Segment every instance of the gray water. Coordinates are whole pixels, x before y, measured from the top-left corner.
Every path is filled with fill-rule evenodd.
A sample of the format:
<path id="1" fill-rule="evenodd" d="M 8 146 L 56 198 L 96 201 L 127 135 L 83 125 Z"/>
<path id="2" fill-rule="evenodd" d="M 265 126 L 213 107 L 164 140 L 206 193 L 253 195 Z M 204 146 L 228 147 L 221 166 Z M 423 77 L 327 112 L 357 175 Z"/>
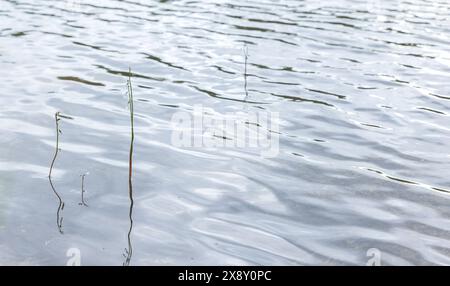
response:
<path id="1" fill-rule="evenodd" d="M 74 252 L 80 251 L 82 265 L 123 265 L 131 242 L 131 265 L 364 265 L 378 252 L 382 265 L 423 265 L 450 264 L 450 153 L 448 148 L 450 136 L 450 4 L 444 0 L 374 1 L 268 1 L 213 0 L 209 1 L 144 1 L 132 0 L 74 1 L 0 0 L 0 265 L 65 265 Z M 176 112 L 194 113 L 196 105 L 202 105 L 211 117 L 221 118 L 259 110 L 279 115 L 279 154 L 272 158 L 261 157 L 257 150 L 246 148 L 183 148 L 175 146 L 170 139 L 176 127 L 171 120 Z M 132 227 L 130 234 L 130 205 L 128 179 L 130 136 L 130 114 L 126 92 L 129 67 L 132 71 L 135 121 Z M 47 178 L 54 153 L 56 136 L 54 113 L 58 111 L 73 118 L 60 120 L 60 151 L 53 170 L 52 183 L 64 202 L 61 235 L 56 220 L 59 202 Z M 81 177 L 85 173 L 86 206 L 80 206 Z M 246 77 L 244 49 L 249 50 Z"/>

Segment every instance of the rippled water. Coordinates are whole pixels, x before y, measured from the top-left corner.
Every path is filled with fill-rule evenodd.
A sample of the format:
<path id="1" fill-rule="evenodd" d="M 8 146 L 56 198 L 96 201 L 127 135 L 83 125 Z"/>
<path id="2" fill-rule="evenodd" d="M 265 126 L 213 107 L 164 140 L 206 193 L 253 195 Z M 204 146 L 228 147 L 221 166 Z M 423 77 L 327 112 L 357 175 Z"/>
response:
<path id="1" fill-rule="evenodd" d="M 450 137 L 450 4 L 444 0 L 374 1 L 268 1 L 213 0 L 209 1 L 86 1 L 0 0 L 0 264 L 65 265 L 74 248 L 80 251 L 82 265 L 120 265 L 125 261 L 129 229 L 128 156 L 130 140 L 130 117 L 125 93 L 129 66 L 133 74 L 135 126 L 132 229 L 130 239 L 132 250 L 131 265 L 215 264 L 236 265 L 318 265 L 366 264 L 371 247 L 380 250 L 382 264 L 419 265 L 450 264 L 450 180 L 447 175 L 450 165 L 448 144 Z M 279 114 L 279 156 L 265 159 L 247 148 L 179 148 L 170 143 L 174 126 L 170 119 L 177 112 L 193 113 L 195 105 L 203 105 L 214 118 L 258 109 Z M 74 118 L 61 120 L 60 150 L 53 172 L 53 184 L 65 203 L 62 213 L 64 234 L 60 234 L 55 220 L 59 203 L 47 178 L 55 146 L 55 112 L 59 111 Z M 80 206 L 81 175 L 85 173 L 85 199 L 88 207 Z M 248 48 L 247 93 L 244 88 L 244 45 Z"/>

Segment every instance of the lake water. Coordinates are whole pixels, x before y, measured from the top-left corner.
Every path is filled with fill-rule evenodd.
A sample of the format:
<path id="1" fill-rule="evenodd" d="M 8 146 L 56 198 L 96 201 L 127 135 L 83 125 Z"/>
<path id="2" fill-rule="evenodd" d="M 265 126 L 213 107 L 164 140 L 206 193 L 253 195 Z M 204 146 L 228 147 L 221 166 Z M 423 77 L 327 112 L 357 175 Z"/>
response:
<path id="1" fill-rule="evenodd" d="M 450 4 L 444 0 L 374 1 L 268 1 L 213 0 L 209 1 L 140 1 L 136 0 L 62 1 L 0 0 L 0 265 L 65 265 L 77 256 L 83 265 L 314 265 L 364 265 L 376 258 L 383 265 L 423 265 L 450 264 L 450 123 Z M 272 121 L 276 155 L 262 157 L 259 148 L 182 146 L 173 143 L 173 134 L 181 128 L 172 120 L 175 115 L 204 116 L 217 121 L 228 119 L 250 129 L 247 114 L 264 112 L 278 117 Z M 134 101 L 133 206 L 129 194 L 130 113 L 126 91 L 130 67 Z M 49 184 L 48 176 L 56 145 L 55 112 L 72 117 L 60 119 L 59 150 Z M 208 137 L 218 143 L 237 140 L 232 136 L 214 136 L 222 129 L 218 125 Z M 81 203 L 81 175 L 85 174 L 84 189 L 85 207 Z"/>

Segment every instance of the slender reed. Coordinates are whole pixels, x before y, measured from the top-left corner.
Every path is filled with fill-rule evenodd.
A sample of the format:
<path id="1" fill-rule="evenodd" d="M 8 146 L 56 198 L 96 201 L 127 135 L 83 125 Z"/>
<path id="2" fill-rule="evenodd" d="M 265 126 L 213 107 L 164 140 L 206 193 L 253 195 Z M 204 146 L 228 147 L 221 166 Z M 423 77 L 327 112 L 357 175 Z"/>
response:
<path id="1" fill-rule="evenodd" d="M 60 150 L 59 145 L 59 137 L 62 132 L 61 131 L 59 126 L 59 122 L 61 119 L 60 111 L 55 113 L 56 133 L 56 146 L 54 156 L 52 160 L 48 176 L 50 185 L 55 195 L 57 196 L 59 203 L 56 216 L 58 229 L 61 234 L 63 233 L 62 228 L 63 218 L 61 214 L 61 212 L 64 208 L 64 203 L 61 197 L 54 187 L 52 180 L 52 173 L 55 162 Z"/>
<path id="2" fill-rule="evenodd" d="M 244 101 L 246 101 L 248 97 L 247 80 L 247 76 L 248 76 L 247 72 L 248 56 L 248 48 L 245 44 L 244 49 L 244 83 L 244 88 L 246 96 L 245 95 Z"/>
<path id="3" fill-rule="evenodd" d="M 133 169 L 133 158 L 134 136 L 134 105 L 133 92 L 131 80 L 132 72 L 131 74 L 131 67 L 129 70 L 129 77 L 127 83 L 128 104 L 130 111 L 130 118 L 131 126 L 130 124 L 131 132 L 131 138 L 129 154 L 129 194 L 130 204 L 129 213 L 130 227 L 127 235 L 128 243 L 128 248 L 125 249 L 125 260 L 123 264 L 125 266 L 129 266 L 133 252 L 132 246 L 131 235 L 133 227 L 133 216 L 132 218 L 134 204 L 133 195 L 132 177 Z"/>

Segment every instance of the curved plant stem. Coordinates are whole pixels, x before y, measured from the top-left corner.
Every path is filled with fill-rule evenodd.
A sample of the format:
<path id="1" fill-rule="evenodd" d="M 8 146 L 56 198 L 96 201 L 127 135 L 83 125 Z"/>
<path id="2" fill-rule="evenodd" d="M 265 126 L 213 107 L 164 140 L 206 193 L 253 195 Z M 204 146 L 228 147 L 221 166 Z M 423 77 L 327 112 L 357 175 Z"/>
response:
<path id="1" fill-rule="evenodd" d="M 52 180 L 52 173 L 55 162 L 60 150 L 59 147 L 59 136 L 61 132 L 60 127 L 59 129 L 60 113 L 58 112 L 55 113 L 56 133 L 56 146 L 54 156 L 52 160 L 48 176 L 50 185 L 55 195 L 57 196 L 59 203 L 56 216 L 58 229 L 61 234 L 63 233 L 62 228 L 63 217 L 61 216 L 61 212 L 64 208 L 64 203 L 61 197 L 54 187 Z"/>

